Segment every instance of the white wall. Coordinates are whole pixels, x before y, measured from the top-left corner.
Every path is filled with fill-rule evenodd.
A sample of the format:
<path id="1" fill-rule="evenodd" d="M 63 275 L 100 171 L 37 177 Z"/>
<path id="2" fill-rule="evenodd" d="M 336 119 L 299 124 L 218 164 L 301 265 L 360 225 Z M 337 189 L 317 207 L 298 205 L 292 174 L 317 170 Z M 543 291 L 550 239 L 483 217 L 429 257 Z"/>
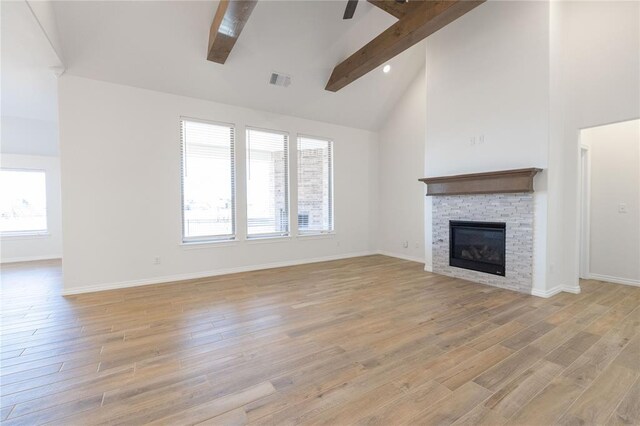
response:
<path id="1" fill-rule="evenodd" d="M 34 236 L 23 236 L 3 237 L 0 242 L 0 258 L 2 263 L 21 261 L 58 258 L 62 257 L 62 238 L 60 180 L 60 163 L 58 157 L 2 154 L 0 162 L 2 168 L 44 170 L 46 175 L 47 217 L 48 235 Z"/>
<path id="2" fill-rule="evenodd" d="M 425 185 L 417 180 L 423 176 L 424 170 L 425 120 L 426 109 L 425 86 L 425 71 L 423 68 L 414 79 L 379 132 L 379 207 L 378 248 L 381 253 L 398 257 L 424 262 L 424 203 Z M 403 247 L 406 240 L 408 247 Z"/>
<path id="3" fill-rule="evenodd" d="M 537 166 L 546 167 L 548 130 L 548 91 L 549 77 L 548 38 L 548 4 L 541 2 L 517 2 L 489 1 L 427 38 L 427 127 L 426 170 L 427 176 L 477 172 Z M 484 134 L 484 143 L 479 143 L 478 138 Z M 472 146 L 470 139 L 475 136 L 477 142 Z"/>
<path id="4" fill-rule="evenodd" d="M 551 11 L 551 19 L 554 24 L 550 46 L 556 54 L 552 63 L 552 78 L 555 83 L 551 88 L 552 124 L 549 161 L 551 171 L 556 175 L 549 178 L 549 281 L 551 286 L 578 286 L 579 271 L 579 130 L 585 128 L 633 119 L 640 117 L 640 2 L 614 1 L 553 1 Z"/>
<path id="5" fill-rule="evenodd" d="M 640 286 L 640 119 L 582 130 L 581 142 L 589 147 L 590 163 L 590 249 L 589 275 L 598 279 L 612 279 L 622 282 L 629 281 Z M 626 204 L 627 213 L 619 212 L 620 203 Z"/>
<path id="6" fill-rule="evenodd" d="M 64 263 L 64 286 L 67 293 L 139 284 L 255 268 L 266 265 L 284 264 L 369 253 L 374 250 L 375 207 L 377 176 L 374 166 L 377 162 L 377 137 L 375 133 L 184 97 L 64 75 L 59 81 L 59 116 L 63 195 Z M 294 238 L 264 242 L 244 242 L 246 214 L 244 183 L 245 125 L 288 131 L 292 138 L 301 133 L 331 138 L 334 142 L 335 188 L 335 236 Z M 180 164 L 179 116 L 185 116 L 234 123 L 237 129 L 238 167 L 237 219 L 239 242 L 191 247 L 181 246 Z M 296 200 L 292 197 L 292 218 L 296 215 Z M 162 257 L 160 266 L 152 263 L 154 256 Z M 295 187 L 295 173 L 291 173 L 292 187 Z"/>
<path id="7" fill-rule="evenodd" d="M 58 141 L 58 129 L 56 121 L 48 121 L 19 117 L 1 116 L 1 151 L 5 154 L 13 154 L 43 156 L 59 156 Z"/>
<path id="8" fill-rule="evenodd" d="M 426 82 L 426 126 L 425 173 L 427 177 L 531 167 L 547 168 L 549 118 L 549 4 L 542 2 L 497 2 L 486 3 L 465 15 L 427 39 Z M 534 289 L 545 291 L 546 233 L 546 171 L 537 176 L 535 198 Z M 426 245 L 431 246 L 430 202 L 426 202 Z M 431 266 L 431 253 L 427 250 L 426 269 Z"/>

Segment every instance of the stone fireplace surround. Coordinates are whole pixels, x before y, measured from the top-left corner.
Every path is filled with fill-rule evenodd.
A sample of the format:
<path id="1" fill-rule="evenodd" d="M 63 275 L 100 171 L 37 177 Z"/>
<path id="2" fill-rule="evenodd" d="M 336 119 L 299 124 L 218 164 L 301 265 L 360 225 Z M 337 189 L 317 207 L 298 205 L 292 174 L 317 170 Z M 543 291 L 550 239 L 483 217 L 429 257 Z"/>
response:
<path id="1" fill-rule="evenodd" d="M 432 228 L 433 236 L 432 271 L 436 273 L 525 293 L 531 294 L 533 286 L 534 221 L 533 177 L 541 170 L 532 168 L 497 172 L 419 179 L 428 185 L 427 196 L 432 195 Z M 506 222 L 506 268 L 504 277 L 461 268 L 449 266 L 449 220 L 495 222 Z"/>
<path id="2" fill-rule="evenodd" d="M 516 193 L 514 194 L 490 194 L 441 196 L 433 198 L 433 272 L 445 275 L 530 294 L 533 286 L 532 272 L 533 268 L 533 228 L 534 222 L 533 193 Z M 500 222 L 506 222 L 506 268 L 504 277 L 466 269 L 449 266 L 449 220 Z"/>

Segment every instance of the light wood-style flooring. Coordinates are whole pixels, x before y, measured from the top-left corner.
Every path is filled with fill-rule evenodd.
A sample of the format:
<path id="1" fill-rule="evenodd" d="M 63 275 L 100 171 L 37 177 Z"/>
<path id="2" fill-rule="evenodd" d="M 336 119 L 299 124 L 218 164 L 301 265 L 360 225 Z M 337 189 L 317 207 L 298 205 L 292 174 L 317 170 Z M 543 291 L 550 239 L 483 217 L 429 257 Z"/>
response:
<path id="1" fill-rule="evenodd" d="M 1 419 L 5 425 L 50 423 L 68 425 L 109 424 L 262 424 L 279 425 L 298 424 L 461 425 L 640 424 L 640 288 L 590 281 L 582 282 L 582 294 L 561 294 L 544 299 L 424 272 L 421 264 L 380 256 L 367 257 L 66 297 L 60 296 L 61 269 L 55 261 L 2 266 Z"/>

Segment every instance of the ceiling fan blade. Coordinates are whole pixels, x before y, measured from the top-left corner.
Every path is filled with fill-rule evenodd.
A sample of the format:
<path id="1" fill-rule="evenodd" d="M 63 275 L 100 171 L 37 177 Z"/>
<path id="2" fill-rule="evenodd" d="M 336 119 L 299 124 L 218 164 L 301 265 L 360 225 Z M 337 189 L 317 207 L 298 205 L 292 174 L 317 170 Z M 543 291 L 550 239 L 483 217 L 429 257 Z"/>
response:
<path id="1" fill-rule="evenodd" d="M 355 12 L 358 2 L 358 0 L 348 0 L 343 17 L 343 19 L 351 19 L 353 16 Z"/>

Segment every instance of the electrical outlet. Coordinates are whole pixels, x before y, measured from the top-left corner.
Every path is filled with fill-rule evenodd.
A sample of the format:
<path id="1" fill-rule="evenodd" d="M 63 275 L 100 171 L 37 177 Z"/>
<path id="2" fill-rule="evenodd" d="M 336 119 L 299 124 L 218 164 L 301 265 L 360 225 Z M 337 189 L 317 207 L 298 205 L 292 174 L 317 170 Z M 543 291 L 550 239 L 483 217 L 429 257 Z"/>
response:
<path id="1" fill-rule="evenodd" d="M 157 265 L 161 264 L 161 258 L 158 256 L 157 256 L 153 258 L 153 264 L 155 265 Z"/>
<path id="2" fill-rule="evenodd" d="M 628 208 L 626 203 L 620 203 L 618 206 L 618 212 L 622 214 L 624 214 L 628 213 Z"/>
<path id="3" fill-rule="evenodd" d="M 470 138 L 470 142 L 469 142 L 471 146 L 474 146 L 476 143 L 476 137 L 474 136 Z"/>
<path id="4" fill-rule="evenodd" d="M 408 241 L 403 241 L 402 244 L 403 248 L 408 248 Z"/>
<path id="5" fill-rule="evenodd" d="M 480 135 L 479 138 L 478 144 L 479 142 L 479 144 L 483 144 L 484 142 L 484 135 Z"/>

